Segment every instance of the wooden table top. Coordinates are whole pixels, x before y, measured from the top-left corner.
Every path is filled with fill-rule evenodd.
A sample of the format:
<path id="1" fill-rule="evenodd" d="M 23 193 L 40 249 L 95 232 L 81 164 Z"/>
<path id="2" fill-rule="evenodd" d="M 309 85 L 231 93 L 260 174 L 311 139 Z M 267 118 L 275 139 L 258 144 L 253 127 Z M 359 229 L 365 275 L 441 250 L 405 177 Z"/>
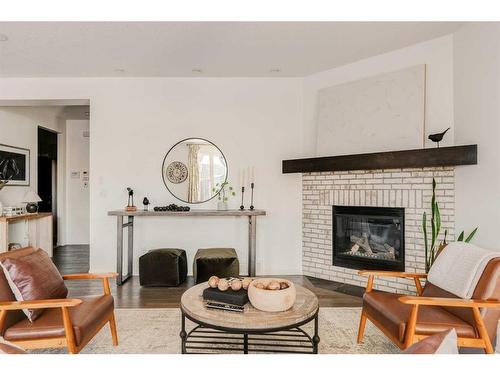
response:
<path id="1" fill-rule="evenodd" d="M 309 290 L 299 285 L 295 284 L 297 296 L 294 306 L 289 310 L 282 312 L 264 312 L 256 309 L 249 303 L 245 304 L 243 313 L 212 309 L 209 309 L 204 306 L 202 294 L 204 289 L 208 288 L 208 283 L 206 282 L 197 285 L 187 290 L 181 297 L 181 309 L 189 316 L 203 323 L 223 328 L 242 330 L 272 330 L 301 323 L 315 315 L 319 305 L 318 300 L 315 294 Z"/>
<path id="2" fill-rule="evenodd" d="M 109 216 L 262 216 L 266 215 L 266 211 L 262 210 L 220 210 L 198 209 L 192 209 L 189 211 L 157 211 L 151 210 L 145 211 L 141 209 L 137 209 L 136 211 L 116 210 L 107 212 Z"/>
<path id="3" fill-rule="evenodd" d="M 31 213 L 27 213 L 25 214 L 9 216 L 0 216 L 0 221 L 3 222 L 13 222 L 25 220 L 33 220 L 40 219 L 45 217 L 52 216 L 52 213 L 35 213 L 29 214 Z"/>

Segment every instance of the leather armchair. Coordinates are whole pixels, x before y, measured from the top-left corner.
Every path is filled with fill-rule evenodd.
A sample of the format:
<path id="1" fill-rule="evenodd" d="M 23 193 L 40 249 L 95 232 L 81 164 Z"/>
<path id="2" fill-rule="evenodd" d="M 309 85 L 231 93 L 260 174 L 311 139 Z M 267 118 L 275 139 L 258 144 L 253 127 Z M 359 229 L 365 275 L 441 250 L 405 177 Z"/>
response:
<path id="1" fill-rule="evenodd" d="M 369 320 L 400 348 L 405 349 L 418 341 L 437 333 L 443 332 L 451 328 L 455 328 L 458 338 L 458 346 L 483 348 L 486 353 L 493 353 L 493 341 L 495 343 L 496 329 L 500 316 L 500 258 L 494 258 L 489 262 L 480 279 L 470 300 L 462 299 L 455 295 L 443 290 L 428 282 L 422 288 L 421 281 L 426 279 L 427 274 L 383 271 L 360 271 L 359 274 L 368 277 L 368 283 L 363 298 L 363 305 L 358 334 L 358 343 L 362 343 L 366 321 Z M 373 290 L 374 277 L 396 277 L 413 279 L 416 286 L 417 296 L 404 295 Z"/>
<path id="2" fill-rule="evenodd" d="M 22 301 L 18 302 L 12 293 L 4 274 L 0 271 L 0 336 L 25 349 L 35 349 L 61 347 L 67 347 L 69 353 L 77 354 L 108 322 L 111 330 L 113 345 L 117 346 L 118 342 L 114 311 L 114 300 L 110 290 L 109 279 L 116 277 L 117 273 L 95 274 L 80 274 L 64 275 L 63 280 L 99 279 L 103 283 L 103 295 L 76 298 L 54 299 Z M 46 309 L 32 324 L 21 311 L 21 309 L 41 308 Z M 0 259 L 8 257 L 19 257 L 34 251 L 34 248 L 25 248 L 0 254 Z"/>

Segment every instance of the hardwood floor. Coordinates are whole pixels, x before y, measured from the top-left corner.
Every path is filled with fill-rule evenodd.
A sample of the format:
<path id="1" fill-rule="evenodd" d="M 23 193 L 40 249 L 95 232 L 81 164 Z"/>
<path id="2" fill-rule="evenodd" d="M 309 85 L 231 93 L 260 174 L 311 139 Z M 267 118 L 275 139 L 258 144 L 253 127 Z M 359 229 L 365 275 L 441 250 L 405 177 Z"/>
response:
<path id="1" fill-rule="evenodd" d="M 54 248 L 52 260 L 62 274 L 79 273 L 89 273 L 89 245 L 68 245 L 66 246 L 61 246 Z"/>
<path id="2" fill-rule="evenodd" d="M 111 286 L 116 308 L 158 308 L 179 307 L 181 297 L 185 290 L 194 285 L 193 277 L 188 277 L 186 282 L 177 287 L 141 287 L 139 283 L 139 277 L 134 277 L 118 288 L 113 281 Z M 362 289 L 357 287 L 351 287 L 335 282 L 298 275 L 284 275 L 279 277 L 286 278 L 313 291 L 317 296 L 321 307 L 356 307 L 361 306 Z M 62 274 L 88 272 L 89 268 L 89 251 L 87 245 L 69 245 L 55 248 L 53 258 L 54 262 Z M 74 280 L 66 282 L 71 297 L 98 294 L 102 293 L 102 283 L 98 280 Z"/>

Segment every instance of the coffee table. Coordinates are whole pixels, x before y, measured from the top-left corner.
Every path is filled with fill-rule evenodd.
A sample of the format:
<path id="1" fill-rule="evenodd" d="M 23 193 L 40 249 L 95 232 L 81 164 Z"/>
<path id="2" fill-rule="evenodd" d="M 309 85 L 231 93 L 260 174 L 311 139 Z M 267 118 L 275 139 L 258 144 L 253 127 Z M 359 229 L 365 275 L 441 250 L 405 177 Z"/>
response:
<path id="1" fill-rule="evenodd" d="M 270 313 L 257 310 L 249 302 L 245 306 L 245 311 L 241 313 L 206 308 L 201 294 L 209 285 L 205 282 L 188 289 L 181 297 L 181 350 L 183 354 L 192 353 L 239 352 L 246 354 L 267 352 L 284 353 L 317 354 L 320 339 L 318 335 L 318 316 L 319 306 L 317 297 L 306 288 L 296 285 L 297 297 L 294 306 L 285 312 Z M 309 334 L 301 327 L 314 320 L 314 333 Z M 186 319 L 193 322 L 197 325 L 186 333 Z"/>

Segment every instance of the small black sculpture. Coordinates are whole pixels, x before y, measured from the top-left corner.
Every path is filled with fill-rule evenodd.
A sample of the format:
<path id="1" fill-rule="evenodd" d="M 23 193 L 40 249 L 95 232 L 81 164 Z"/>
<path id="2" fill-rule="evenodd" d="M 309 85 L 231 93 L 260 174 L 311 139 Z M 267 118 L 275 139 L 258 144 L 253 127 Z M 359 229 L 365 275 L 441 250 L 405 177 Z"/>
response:
<path id="1" fill-rule="evenodd" d="M 130 187 L 127 187 L 128 195 L 128 203 L 125 209 L 127 210 L 125 211 L 135 211 L 137 208 L 134 206 L 133 197 L 134 192 L 133 191 Z"/>
<path id="2" fill-rule="evenodd" d="M 439 142 L 442 141 L 443 138 L 447 131 L 451 129 L 449 128 L 446 129 L 446 130 L 440 133 L 432 134 L 428 136 L 428 140 L 429 139 L 432 141 L 437 143 L 437 147 L 439 148 Z"/>
<path id="3" fill-rule="evenodd" d="M 148 206 L 150 203 L 147 197 L 144 197 L 143 202 L 144 207 L 144 211 L 148 211 Z"/>

